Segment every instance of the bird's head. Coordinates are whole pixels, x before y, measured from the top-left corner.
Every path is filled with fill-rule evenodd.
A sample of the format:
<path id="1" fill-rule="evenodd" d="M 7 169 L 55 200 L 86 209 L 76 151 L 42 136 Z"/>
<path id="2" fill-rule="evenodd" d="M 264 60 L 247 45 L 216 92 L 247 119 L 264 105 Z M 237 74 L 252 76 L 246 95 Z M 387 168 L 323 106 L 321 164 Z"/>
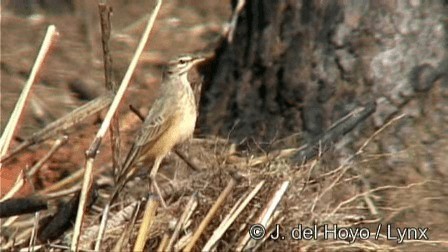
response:
<path id="1" fill-rule="evenodd" d="M 190 69 L 196 64 L 205 60 L 205 58 L 196 56 L 185 55 L 187 56 L 181 56 L 176 59 L 169 62 L 168 69 L 168 73 L 171 74 L 175 74 L 180 75 L 187 74 Z"/>

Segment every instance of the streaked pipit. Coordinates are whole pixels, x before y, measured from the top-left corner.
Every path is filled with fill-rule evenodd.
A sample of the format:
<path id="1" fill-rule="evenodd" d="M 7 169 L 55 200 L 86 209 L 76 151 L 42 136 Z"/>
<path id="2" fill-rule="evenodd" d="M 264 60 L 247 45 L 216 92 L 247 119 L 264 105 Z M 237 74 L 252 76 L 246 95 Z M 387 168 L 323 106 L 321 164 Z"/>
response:
<path id="1" fill-rule="evenodd" d="M 165 204 L 155 178 L 162 160 L 171 150 L 176 145 L 183 142 L 192 136 L 195 127 L 197 116 L 197 109 L 194 94 L 188 78 L 188 72 L 195 64 L 204 60 L 204 58 L 193 57 L 189 56 L 183 56 L 175 60 L 170 62 L 168 68 L 163 77 L 159 96 L 155 101 L 144 121 L 139 131 L 123 165 L 121 176 L 122 182 L 118 189 L 119 191 L 126 181 L 134 172 L 132 169 L 136 162 L 143 163 L 150 161 L 154 161 L 150 175 L 151 183 L 161 199 L 163 204 Z"/>

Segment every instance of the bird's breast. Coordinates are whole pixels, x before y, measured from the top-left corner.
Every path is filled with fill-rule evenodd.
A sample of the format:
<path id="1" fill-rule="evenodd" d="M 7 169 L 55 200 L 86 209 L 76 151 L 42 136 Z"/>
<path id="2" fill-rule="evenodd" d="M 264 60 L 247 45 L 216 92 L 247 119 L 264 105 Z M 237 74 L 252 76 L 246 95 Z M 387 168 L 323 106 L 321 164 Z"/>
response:
<path id="1" fill-rule="evenodd" d="M 187 101 L 182 104 L 183 108 L 181 108 L 181 116 L 179 116 L 179 122 L 177 125 L 179 126 L 178 130 L 180 134 L 180 142 L 182 142 L 186 140 L 192 136 L 194 131 L 197 117 L 196 106 L 190 102 L 194 103 L 194 97 L 192 101 L 190 97 L 189 96 L 188 101 Z"/>

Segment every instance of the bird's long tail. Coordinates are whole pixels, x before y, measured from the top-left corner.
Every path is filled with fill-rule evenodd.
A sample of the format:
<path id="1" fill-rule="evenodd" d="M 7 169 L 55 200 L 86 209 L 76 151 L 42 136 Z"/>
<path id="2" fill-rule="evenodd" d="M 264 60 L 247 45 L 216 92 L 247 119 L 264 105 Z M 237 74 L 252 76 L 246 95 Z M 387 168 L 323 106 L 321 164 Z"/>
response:
<path id="1" fill-rule="evenodd" d="M 110 205 L 114 201 L 127 182 L 132 178 L 136 171 L 136 169 L 134 166 L 135 163 L 140 154 L 141 148 L 140 146 L 136 146 L 136 144 L 133 144 L 127 156 L 120 172 L 118 176 L 118 181 L 112 194 L 110 198 Z"/>

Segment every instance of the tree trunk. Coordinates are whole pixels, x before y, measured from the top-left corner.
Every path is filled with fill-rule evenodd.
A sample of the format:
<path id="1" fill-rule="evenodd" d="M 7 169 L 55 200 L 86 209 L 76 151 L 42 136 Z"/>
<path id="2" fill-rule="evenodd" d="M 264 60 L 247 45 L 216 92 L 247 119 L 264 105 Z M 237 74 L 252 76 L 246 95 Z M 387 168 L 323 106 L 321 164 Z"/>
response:
<path id="1" fill-rule="evenodd" d="M 446 89 L 447 55 L 447 33 L 446 20 L 448 9 L 446 1 L 347 1 L 303 1 L 299 0 L 279 1 L 248 0 L 238 18 L 233 41 L 225 41 L 217 51 L 217 59 L 213 68 L 212 79 L 204 86 L 200 122 L 202 133 L 228 135 L 237 139 L 252 137 L 261 140 L 269 140 L 275 137 L 282 137 L 302 131 L 307 138 L 316 136 L 355 107 L 371 101 L 378 101 L 378 110 L 373 121 L 376 127 L 383 125 L 385 121 L 395 114 L 419 92 L 426 92 L 439 80 Z"/>

